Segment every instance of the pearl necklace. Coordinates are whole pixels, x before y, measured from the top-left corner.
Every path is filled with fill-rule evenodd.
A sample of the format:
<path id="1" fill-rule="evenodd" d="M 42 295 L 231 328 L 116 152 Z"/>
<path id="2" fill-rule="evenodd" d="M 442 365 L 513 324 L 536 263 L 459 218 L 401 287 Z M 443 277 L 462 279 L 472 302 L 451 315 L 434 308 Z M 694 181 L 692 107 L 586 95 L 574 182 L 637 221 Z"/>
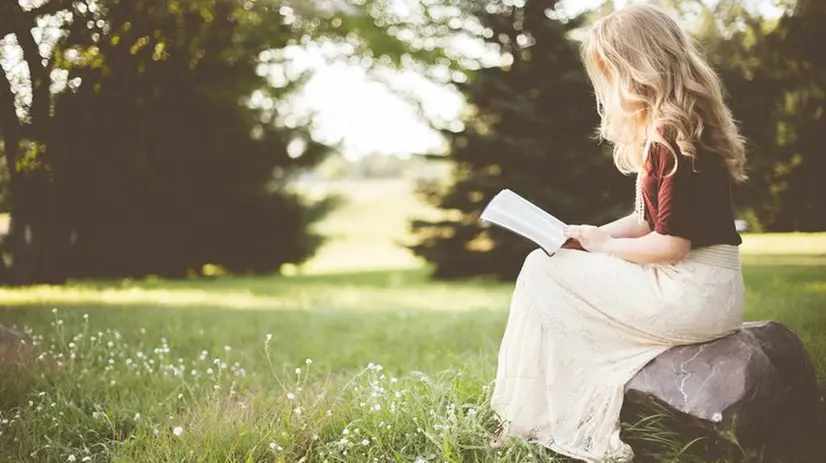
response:
<path id="1" fill-rule="evenodd" d="M 635 213 L 637 217 L 638 223 L 642 224 L 646 223 L 645 218 L 644 204 L 642 190 L 642 172 L 638 172 L 636 177 L 635 196 Z"/>
<path id="2" fill-rule="evenodd" d="M 642 166 L 636 176 L 635 195 L 635 212 L 639 224 L 646 224 L 645 215 L 645 207 L 643 197 L 643 190 L 642 186 L 643 176 L 645 172 L 645 163 L 648 153 L 649 146 L 650 141 L 647 141 L 643 147 Z"/>

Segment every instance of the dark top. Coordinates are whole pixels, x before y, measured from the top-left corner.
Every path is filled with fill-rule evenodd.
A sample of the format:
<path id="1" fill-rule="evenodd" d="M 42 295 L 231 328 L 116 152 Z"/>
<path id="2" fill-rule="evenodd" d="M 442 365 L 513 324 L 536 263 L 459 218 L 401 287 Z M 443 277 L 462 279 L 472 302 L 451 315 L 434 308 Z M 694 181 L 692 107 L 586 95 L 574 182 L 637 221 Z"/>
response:
<path id="1" fill-rule="evenodd" d="M 678 156 L 677 169 L 673 172 L 675 157 L 666 147 L 654 142 L 649 149 L 641 185 L 645 218 L 652 230 L 659 234 L 675 236 L 689 239 L 695 248 L 719 244 L 740 245 L 742 240 L 735 227 L 733 207 L 730 186 L 730 176 L 721 159 L 711 153 L 700 153 L 693 160 L 682 155 L 676 144 L 671 143 Z"/>

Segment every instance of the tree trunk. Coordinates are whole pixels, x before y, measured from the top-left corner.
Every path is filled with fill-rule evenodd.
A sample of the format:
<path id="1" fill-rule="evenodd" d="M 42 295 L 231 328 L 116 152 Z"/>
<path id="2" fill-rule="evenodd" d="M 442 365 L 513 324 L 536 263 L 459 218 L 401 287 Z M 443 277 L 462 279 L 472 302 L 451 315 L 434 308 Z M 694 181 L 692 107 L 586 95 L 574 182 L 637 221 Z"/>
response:
<path id="1" fill-rule="evenodd" d="M 31 78 L 32 103 L 30 109 L 30 124 L 24 128 L 17 117 L 11 85 L 4 71 L 0 70 L 0 122 L 10 180 L 11 220 L 7 241 L 12 257 L 11 266 L 0 273 L 7 283 L 21 285 L 41 283 L 56 284 L 65 282 L 65 270 L 62 256 L 67 255 L 69 241 L 58 215 L 60 209 L 53 176 L 53 163 L 48 154 L 48 141 L 51 121 L 50 64 L 44 64 L 31 29 L 34 25 L 32 12 L 26 12 L 16 2 L 3 6 L 4 17 L 0 24 L 0 30 L 14 33 L 23 52 L 23 58 L 28 66 Z M 25 142 L 36 142 L 37 155 L 42 167 L 36 171 L 21 172 L 18 167 L 22 147 Z"/>
<path id="2" fill-rule="evenodd" d="M 17 257 L 21 251 L 22 237 L 20 223 L 18 219 L 19 207 L 18 208 L 20 194 L 19 190 L 20 182 L 19 173 L 17 169 L 17 161 L 20 157 L 20 147 L 22 136 L 22 128 L 16 114 L 16 110 L 14 102 L 15 97 L 12 91 L 10 82 L 4 71 L 0 70 L 0 135 L 4 143 L 4 152 L 9 179 L 10 198 L 11 208 L 9 231 L 4 244 L 11 252 L 13 261 L 10 268 L 5 268 L 2 283 L 17 284 L 19 279 L 15 268 Z"/>

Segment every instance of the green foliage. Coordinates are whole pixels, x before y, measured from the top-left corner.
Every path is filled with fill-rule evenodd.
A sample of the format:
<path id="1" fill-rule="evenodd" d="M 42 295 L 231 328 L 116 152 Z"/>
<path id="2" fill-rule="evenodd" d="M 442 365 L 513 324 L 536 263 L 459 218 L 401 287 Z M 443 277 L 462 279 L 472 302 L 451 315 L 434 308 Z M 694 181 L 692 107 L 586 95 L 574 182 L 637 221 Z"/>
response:
<path id="1" fill-rule="evenodd" d="M 826 166 L 820 152 L 826 140 L 826 61 L 816 44 L 826 42 L 826 32 L 821 26 L 826 19 L 826 7 L 820 2 L 801 1 L 777 20 L 768 20 L 748 11 L 741 0 L 729 0 L 701 10 L 703 19 L 697 35 L 705 47 L 710 58 L 723 77 L 732 109 L 749 143 L 749 183 L 737 191 L 737 203 L 745 214 L 755 218 L 760 229 L 775 231 L 814 231 L 826 229 L 826 214 L 819 198 L 826 196 L 826 184 L 821 179 Z"/>
<path id="2" fill-rule="evenodd" d="M 284 49 L 318 42 L 348 44 L 350 58 L 377 55 L 398 64 L 409 44 L 387 34 L 380 22 L 386 19 L 386 5 L 360 2 L 325 7 L 293 1 L 253 2 L 238 0 L 161 1 L 157 0 L 77 2 L 52 0 L 31 6 L 3 5 L 0 31 L 15 33 L 33 75 L 28 83 L 33 102 L 25 119 L 15 120 L 11 83 L 0 91 L 5 139 L 23 147 L 37 147 L 6 153 L 18 180 L 9 183 L 11 193 L 18 200 L 11 209 L 15 226 L 5 244 L 13 259 L 14 282 L 59 281 L 65 277 L 166 275 L 183 276 L 212 263 L 232 272 L 274 272 L 285 263 L 300 263 L 313 255 L 323 239 L 309 230 L 335 203 L 328 197 L 312 202 L 287 189 L 294 175 L 316 165 L 330 150 L 311 138 L 307 120 L 294 118 L 287 99 L 307 76 L 288 72 Z M 59 28 L 59 37 L 48 61 L 41 61 L 29 30 L 43 14 L 72 13 Z M 69 89 L 55 96 L 43 92 L 51 69 L 64 71 Z M 29 226 L 34 241 L 21 239 Z M 282 73 L 286 79 L 270 79 L 270 73 Z M 413 52 L 413 56 L 424 59 L 428 54 Z"/>
<path id="3" fill-rule="evenodd" d="M 463 130 L 457 133 L 444 131 L 450 142 L 450 152 L 445 161 L 455 164 L 455 178 L 445 192 L 437 185 L 428 185 L 422 192 L 431 203 L 448 212 L 449 218 L 439 222 L 418 220 L 412 226 L 422 239 L 412 250 L 434 264 L 436 277 L 452 278 L 478 274 L 490 274 L 506 278 L 514 277 L 522 260 L 533 244 L 502 230 L 483 227 L 477 221 L 478 214 L 487 202 L 503 188 L 510 188 L 568 223 L 598 223 L 615 218 L 630 207 L 633 200 L 631 187 L 613 166 L 610 154 L 599 146 L 593 138 L 598 119 L 591 87 L 581 62 L 577 44 L 567 35 L 581 24 L 581 19 L 566 21 L 550 19 L 546 13 L 556 7 L 554 0 L 527 0 L 522 7 L 509 2 L 465 2 L 466 13 L 478 19 L 483 28 L 477 37 L 501 49 L 509 62 L 502 66 L 484 68 L 473 73 L 468 83 L 460 86 L 471 107 Z"/>

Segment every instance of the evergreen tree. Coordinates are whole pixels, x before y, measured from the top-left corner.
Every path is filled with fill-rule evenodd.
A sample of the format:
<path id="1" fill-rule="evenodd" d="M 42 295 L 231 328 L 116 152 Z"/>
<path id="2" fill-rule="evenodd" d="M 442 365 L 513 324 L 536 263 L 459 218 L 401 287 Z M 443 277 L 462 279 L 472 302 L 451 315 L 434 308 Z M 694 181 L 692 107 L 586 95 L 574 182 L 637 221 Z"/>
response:
<path id="1" fill-rule="evenodd" d="M 581 26 L 585 18 L 560 19 L 555 12 L 557 0 L 527 0 L 519 2 L 497 0 L 493 2 L 472 1 L 465 4 L 466 12 L 474 15 L 483 27 L 479 34 L 488 44 L 498 46 L 505 56 L 506 65 L 484 68 L 474 73 L 461 88 L 471 108 L 461 132 L 444 131 L 451 149 L 443 161 L 453 163 L 455 169 L 453 182 L 444 192 L 432 184 L 421 188 L 427 200 L 447 213 L 442 221 L 415 220 L 412 225 L 419 239 L 412 251 L 434 264 L 436 278 L 454 278 L 485 274 L 507 279 L 515 277 L 524 258 L 536 245 L 509 232 L 478 223 L 479 214 L 489 200 L 503 188 L 509 188 L 567 223 L 601 224 L 629 211 L 633 203 L 633 182 L 615 169 L 608 146 L 599 146 L 594 136 L 598 120 L 592 88 L 581 61 L 578 43 L 570 38 L 570 33 Z"/>

